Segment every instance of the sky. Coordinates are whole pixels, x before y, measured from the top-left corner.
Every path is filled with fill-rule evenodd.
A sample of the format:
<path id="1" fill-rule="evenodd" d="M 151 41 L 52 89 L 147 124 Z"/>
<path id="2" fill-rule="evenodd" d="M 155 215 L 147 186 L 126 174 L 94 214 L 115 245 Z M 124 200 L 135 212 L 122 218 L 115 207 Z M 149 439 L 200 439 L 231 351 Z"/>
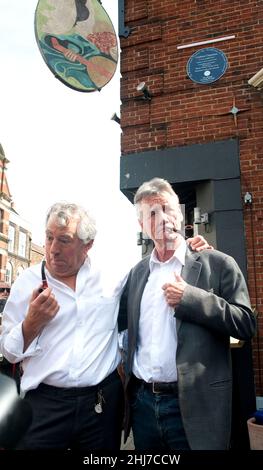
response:
<path id="1" fill-rule="evenodd" d="M 44 221 L 48 208 L 55 202 L 62 200 L 78 203 L 91 210 L 97 221 L 98 235 L 93 249 L 96 256 L 103 258 L 106 253 L 115 259 L 117 254 L 118 262 L 131 265 L 139 259 L 139 250 L 136 244 L 136 233 L 138 229 L 134 207 L 119 190 L 120 136 L 120 126 L 110 118 L 116 112 L 119 116 L 120 100 L 119 96 L 120 80 L 119 67 L 110 82 L 100 91 L 85 93 L 73 90 L 56 79 L 43 60 L 35 40 L 34 19 L 38 0 L 0 0 L 0 142 L 9 161 L 7 175 L 10 190 L 17 213 L 31 224 L 33 242 L 43 245 L 44 241 Z M 103 0 L 102 4 L 113 22 L 117 34 L 118 31 L 118 0 Z"/>

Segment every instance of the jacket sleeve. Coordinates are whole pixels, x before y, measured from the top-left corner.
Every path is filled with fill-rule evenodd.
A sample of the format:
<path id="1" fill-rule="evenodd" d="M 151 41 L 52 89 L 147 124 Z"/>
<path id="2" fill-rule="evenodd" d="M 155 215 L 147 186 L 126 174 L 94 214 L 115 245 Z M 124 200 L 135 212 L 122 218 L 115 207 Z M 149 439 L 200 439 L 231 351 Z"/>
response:
<path id="1" fill-rule="evenodd" d="M 182 299 L 179 305 L 175 310 L 175 316 L 183 321 L 191 322 L 205 327 L 212 330 L 217 333 L 243 340 L 248 340 L 255 334 L 256 324 L 256 320 L 251 308 L 248 291 L 244 277 L 239 267 L 234 259 L 227 255 L 222 255 L 218 256 L 210 251 L 211 255 L 203 262 L 201 273 L 196 286 L 188 285 L 185 289 Z"/>

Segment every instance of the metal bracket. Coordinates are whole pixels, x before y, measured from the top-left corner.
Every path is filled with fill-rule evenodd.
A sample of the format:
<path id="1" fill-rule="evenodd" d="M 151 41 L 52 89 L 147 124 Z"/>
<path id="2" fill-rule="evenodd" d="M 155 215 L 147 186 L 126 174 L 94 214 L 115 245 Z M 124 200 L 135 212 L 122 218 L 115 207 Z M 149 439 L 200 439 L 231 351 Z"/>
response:
<path id="1" fill-rule="evenodd" d="M 119 19 L 119 37 L 128 37 L 131 31 L 132 30 L 128 27 L 125 27 L 124 20 L 125 4 L 125 0 L 118 0 L 118 5 L 119 9 L 118 13 Z"/>

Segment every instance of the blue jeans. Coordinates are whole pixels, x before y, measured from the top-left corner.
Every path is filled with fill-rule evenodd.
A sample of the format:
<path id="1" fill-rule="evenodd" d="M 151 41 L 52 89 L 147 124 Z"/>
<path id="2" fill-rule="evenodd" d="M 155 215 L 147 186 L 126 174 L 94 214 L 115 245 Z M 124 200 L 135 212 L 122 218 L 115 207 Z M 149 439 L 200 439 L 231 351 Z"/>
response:
<path id="1" fill-rule="evenodd" d="M 134 386 L 131 395 L 131 422 L 134 440 L 135 449 L 142 452 L 151 451 L 169 452 L 175 450 L 190 450 L 183 426 L 179 405 L 179 399 L 173 394 L 155 394 L 150 390 L 144 388 L 143 384 Z"/>

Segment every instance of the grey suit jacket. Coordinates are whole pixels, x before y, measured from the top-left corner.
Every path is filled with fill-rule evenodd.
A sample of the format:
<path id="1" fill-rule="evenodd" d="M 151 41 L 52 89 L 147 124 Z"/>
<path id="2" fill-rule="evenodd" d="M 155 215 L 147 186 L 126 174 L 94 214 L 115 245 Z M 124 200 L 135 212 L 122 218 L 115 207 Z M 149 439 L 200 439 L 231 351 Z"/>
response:
<path id="1" fill-rule="evenodd" d="M 215 250 L 205 250 L 199 253 L 187 251 L 185 265 L 181 275 L 187 283 L 180 305 L 175 309 L 178 340 L 176 363 L 178 378 L 180 408 L 187 438 L 192 450 L 221 450 L 229 448 L 231 428 L 232 373 L 229 340 L 230 336 L 243 340 L 251 338 L 255 332 L 255 318 L 252 312 L 245 280 L 234 258 Z M 128 321 L 128 345 L 125 388 L 127 397 L 129 397 L 129 383 L 132 372 L 133 359 L 137 341 L 141 299 L 149 274 L 149 256 L 141 261 L 131 270 L 121 299 L 120 318 L 124 319 L 126 314 Z M 127 436 L 129 431 L 129 404 L 127 399 L 126 407 L 125 430 Z M 122 321 L 122 329 L 126 322 Z"/>

